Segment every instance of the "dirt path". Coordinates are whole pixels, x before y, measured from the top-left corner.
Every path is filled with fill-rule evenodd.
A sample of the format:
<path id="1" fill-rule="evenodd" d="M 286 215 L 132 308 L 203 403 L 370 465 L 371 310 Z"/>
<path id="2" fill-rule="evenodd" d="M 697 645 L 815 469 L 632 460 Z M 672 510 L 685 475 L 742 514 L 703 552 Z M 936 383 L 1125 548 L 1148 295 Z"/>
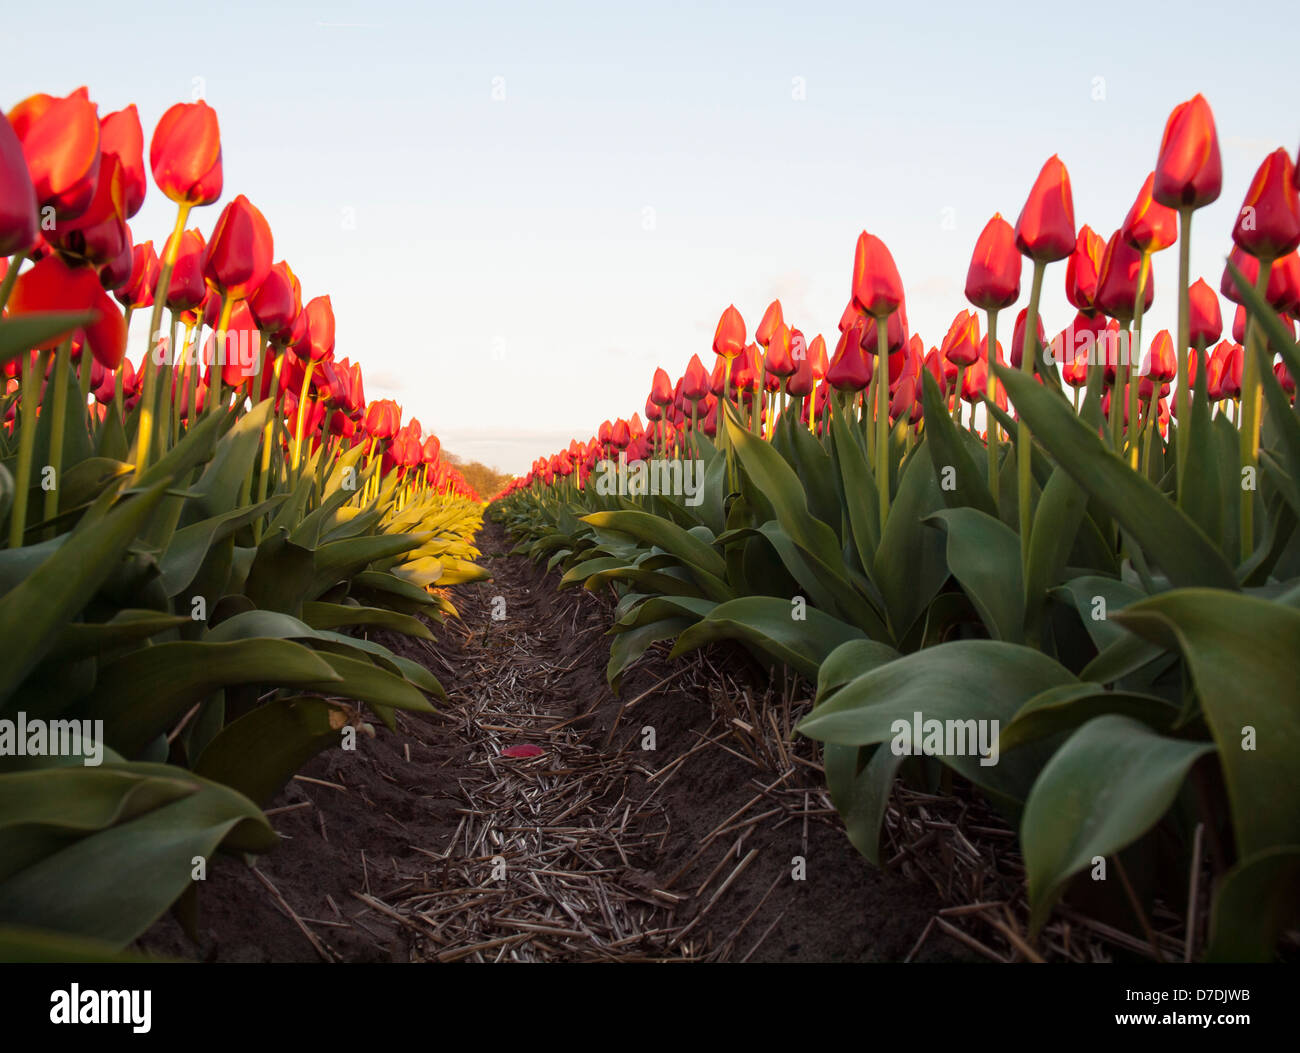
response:
<path id="1" fill-rule="evenodd" d="M 172 919 L 159 924 L 144 941 L 154 951 L 224 960 L 888 960 L 968 957 L 966 949 L 935 934 L 920 942 L 942 905 L 934 884 L 868 868 L 848 844 L 828 801 L 812 744 L 787 733 L 796 718 L 794 688 L 760 699 L 749 664 L 740 651 L 713 651 L 672 663 L 653 653 L 628 673 L 618 698 L 605 686 L 610 602 L 578 590 L 555 592 L 556 578 L 514 556 L 496 526 L 488 526 L 478 541 L 495 580 L 454 590 L 461 617 L 436 630 L 436 643 L 379 635 L 376 639 L 426 664 L 443 682 L 450 700 L 434 720 L 401 715 L 398 735 L 381 728 L 355 752 L 328 751 L 293 780 L 268 811 L 286 842 L 251 868 L 232 860 L 219 861 L 201 895 L 198 950 Z M 502 751 L 523 744 L 541 748 L 533 758 L 503 758 Z"/>

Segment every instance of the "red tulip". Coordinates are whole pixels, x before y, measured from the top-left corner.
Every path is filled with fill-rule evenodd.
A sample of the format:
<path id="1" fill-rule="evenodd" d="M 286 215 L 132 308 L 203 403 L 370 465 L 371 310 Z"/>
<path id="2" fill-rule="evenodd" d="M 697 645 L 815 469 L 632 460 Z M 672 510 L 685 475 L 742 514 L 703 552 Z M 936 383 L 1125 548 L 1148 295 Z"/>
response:
<path id="1" fill-rule="evenodd" d="M 999 310 L 1010 306 L 1018 299 L 1022 260 L 1016 249 L 1014 229 L 996 212 L 977 239 L 966 279 L 965 294 L 969 302 L 985 311 Z"/>
<path id="2" fill-rule="evenodd" d="M 766 310 L 755 334 L 755 341 L 766 349 L 777 326 L 783 324 L 782 308 L 779 300 L 774 300 Z"/>
<path id="3" fill-rule="evenodd" d="M 206 263 L 207 249 L 203 236 L 196 228 L 182 232 L 174 266 L 170 279 L 166 300 L 167 307 L 174 311 L 183 311 L 195 308 L 202 304 L 207 292 L 204 279 L 204 268 Z M 164 249 L 164 258 L 171 249 L 174 235 L 170 235 Z"/>
<path id="4" fill-rule="evenodd" d="M 100 145 L 103 156 L 115 156 L 121 166 L 124 218 L 128 219 L 136 215 L 142 206 L 146 194 L 147 182 L 143 157 L 143 132 L 135 104 L 131 104 L 122 110 L 106 115 L 100 122 Z"/>
<path id="5" fill-rule="evenodd" d="M 134 309 L 151 307 L 154 302 L 154 295 L 160 272 L 159 258 L 154 250 L 152 240 L 133 247 L 131 273 L 127 282 L 115 291 L 114 295 L 121 304 Z"/>
<path id="6" fill-rule="evenodd" d="M 716 328 L 713 349 L 716 354 L 728 359 L 736 357 L 744 350 L 746 334 L 745 324 L 742 317 L 734 305 L 730 305 L 723 313 Z"/>
<path id="7" fill-rule="evenodd" d="M 1153 194 L 1155 200 L 1170 208 L 1199 208 L 1219 198 L 1222 186 L 1222 167 L 1213 114 L 1204 97 L 1199 94 L 1174 108 L 1166 124 L 1156 164 Z"/>
<path id="8" fill-rule="evenodd" d="M 1018 313 L 1013 333 L 1011 348 L 1011 365 L 1018 369 L 1022 367 L 1026 330 L 1027 306 Z M 1037 341 L 1041 347 L 1045 344 L 1045 332 L 1041 314 L 1036 317 Z"/>
<path id="9" fill-rule="evenodd" d="M 1148 175 L 1136 200 L 1129 210 L 1121 229 L 1122 236 L 1131 246 L 1142 252 L 1158 252 L 1174 244 L 1178 235 L 1178 216 L 1172 209 L 1153 200 L 1152 193 L 1155 175 L 1153 171 Z"/>
<path id="10" fill-rule="evenodd" d="M 1095 300 L 1097 307 L 1111 317 L 1123 320 L 1133 319 L 1135 312 L 1143 253 L 1136 249 L 1116 231 L 1107 244 L 1098 280 L 1098 286 Z M 1148 264 L 1146 281 L 1143 293 L 1144 311 L 1150 308 L 1153 301 L 1154 287 L 1153 268 Z"/>
<path id="11" fill-rule="evenodd" d="M 1050 262 L 1066 258 L 1074 250 L 1076 239 L 1071 188 L 1067 169 L 1057 156 L 1053 155 L 1043 166 L 1031 191 L 1015 227 L 1015 243 L 1021 253 L 1039 262 Z"/>
<path id="12" fill-rule="evenodd" d="M 1250 186 L 1233 231 L 1233 241 L 1247 253 L 1261 260 L 1273 260 L 1291 253 L 1300 245 L 1300 202 L 1294 182 L 1294 166 L 1286 151 L 1280 148 L 1263 160 Z"/>
<path id="13" fill-rule="evenodd" d="M 1173 340 L 1168 330 L 1161 330 L 1156 334 L 1149 351 L 1141 373 L 1155 381 L 1167 382 L 1173 380 L 1177 375 L 1177 359 L 1174 351 Z"/>
<path id="14" fill-rule="evenodd" d="M 698 402 L 710 393 L 710 376 L 697 355 L 692 355 L 683 378 L 682 391 L 685 398 L 692 402 Z"/>
<path id="15" fill-rule="evenodd" d="M 812 393 L 815 389 L 816 379 L 814 368 L 815 349 L 822 357 L 823 362 L 825 355 L 825 346 L 823 338 L 819 335 L 815 337 L 812 346 L 805 346 L 802 334 L 793 329 L 791 341 L 791 358 L 796 370 L 786 380 L 786 390 L 789 395 L 802 398 Z M 794 338 L 795 333 L 798 337 L 797 344 Z"/>
<path id="16" fill-rule="evenodd" d="M 24 155 L 22 144 L 8 120 L 0 112 L 0 257 L 8 256 L 16 252 L 28 249 L 35 242 L 37 234 L 37 199 Z"/>
<path id="17" fill-rule="evenodd" d="M 259 210 L 240 194 L 224 208 L 212 233 L 204 268 L 204 276 L 210 286 L 230 299 L 243 299 L 255 293 L 269 273 L 273 254 L 273 240 L 269 225 Z"/>
<path id="18" fill-rule="evenodd" d="M 661 368 L 657 368 L 653 376 L 651 393 L 649 397 L 650 403 L 660 406 L 667 405 L 673 401 L 672 383 L 666 371 Z"/>
<path id="19" fill-rule="evenodd" d="M 126 345 L 126 327 L 122 314 L 104 291 L 94 268 L 87 266 L 70 266 L 56 253 L 45 257 L 18 277 L 10 297 L 9 310 L 12 315 L 56 311 L 93 311 L 97 318 L 73 335 L 91 348 L 94 358 L 106 368 L 116 369 L 123 357 Z M 52 347 L 61 342 L 56 336 L 41 346 Z"/>
<path id="20" fill-rule="evenodd" d="M 860 324 L 842 334 L 833 357 L 829 365 L 826 378 L 835 389 L 841 391 L 859 391 L 865 389 L 870 383 L 873 367 L 873 360 L 862 352 L 861 343 L 864 326 Z"/>
<path id="21" fill-rule="evenodd" d="M 117 255 L 100 267 L 99 272 L 101 284 L 105 290 L 115 294 L 126 285 L 132 275 L 134 250 L 128 225 L 125 238 Z"/>
<path id="22" fill-rule="evenodd" d="M 1218 299 L 1211 287 L 1203 279 L 1199 279 L 1188 288 L 1190 326 L 1189 339 L 1192 347 L 1202 346 L 1208 347 L 1220 338 L 1222 331 L 1222 321 Z"/>
<path id="23" fill-rule="evenodd" d="M 302 310 L 300 288 L 296 277 L 285 261 L 272 265 L 265 279 L 248 301 L 250 309 L 258 327 L 271 340 L 281 344 L 291 336 L 294 324 Z"/>
<path id="24" fill-rule="evenodd" d="M 329 295 L 314 297 L 304 309 L 308 319 L 308 328 L 310 339 L 310 357 L 314 362 L 331 357 L 335 347 L 335 320 Z"/>
<path id="25" fill-rule="evenodd" d="M 222 162 L 219 126 L 215 111 L 202 101 L 191 103 L 178 103 L 168 109 L 158 123 L 151 142 L 150 162 L 155 182 L 167 197 L 176 203 L 197 206 L 210 204 L 219 198 L 222 190 Z"/>
<path id="26" fill-rule="evenodd" d="M 825 342 L 821 334 L 818 334 L 810 345 L 808 345 L 807 354 L 813 376 L 819 382 L 825 378 L 829 367 L 826 346 Z"/>
<path id="27" fill-rule="evenodd" d="M 970 366 L 978 359 L 980 339 L 978 316 L 973 312 L 963 310 L 957 313 L 940 347 L 940 353 L 950 361 L 960 366 Z"/>
<path id="28" fill-rule="evenodd" d="M 856 244 L 852 289 L 852 302 L 860 311 L 877 319 L 883 318 L 895 312 L 903 302 L 904 297 L 901 279 L 891 253 L 880 239 L 863 231 Z"/>
<path id="29" fill-rule="evenodd" d="M 796 371 L 797 364 L 792 355 L 794 332 L 782 322 L 778 322 L 770 337 L 765 358 L 766 372 L 773 377 L 788 377 Z"/>
<path id="30" fill-rule="evenodd" d="M 90 102 L 86 89 L 82 88 L 63 99 L 41 94 L 30 97 L 12 110 L 8 118 L 21 141 L 39 207 L 53 206 L 58 220 L 74 219 L 84 213 L 94 199 L 100 164 L 100 126 L 96 106 Z"/>
<path id="31" fill-rule="evenodd" d="M 1086 224 L 1079 229 L 1074 250 L 1068 259 L 1066 277 L 1066 294 L 1071 304 L 1079 311 L 1091 312 L 1096 310 L 1095 301 L 1098 279 L 1107 243 Z"/>

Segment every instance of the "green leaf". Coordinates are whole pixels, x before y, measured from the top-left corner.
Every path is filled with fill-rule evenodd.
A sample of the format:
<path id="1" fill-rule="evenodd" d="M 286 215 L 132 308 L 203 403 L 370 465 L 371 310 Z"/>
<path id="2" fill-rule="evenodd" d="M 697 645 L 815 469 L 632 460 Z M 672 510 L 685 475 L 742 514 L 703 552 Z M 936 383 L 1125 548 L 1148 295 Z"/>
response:
<path id="1" fill-rule="evenodd" d="M 1238 862 L 1224 877 L 1212 906 L 1209 943 L 1206 956 L 1212 962 L 1266 962 L 1275 960 L 1277 941 L 1282 933 L 1295 926 L 1300 916 L 1300 845 L 1286 845 L 1264 850 Z"/>
<path id="2" fill-rule="evenodd" d="M 0 665 L 0 704 L 7 700 L 23 679 L 56 643 L 59 629 L 77 615 L 114 570 L 123 554 L 164 494 L 162 483 L 146 493 L 120 502 L 112 511 L 75 532 L 16 587 L 0 598 L 0 638 L 4 643 L 8 659 Z"/>
<path id="3" fill-rule="evenodd" d="M 207 746 L 193 768 L 197 774 L 237 790 L 259 805 L 265 807 L 293 775 L 314 756 L 330 746 L 341 744 L 341 730 L 346 722 L 340 709 L 322 700 L 308 697 L 273 699 L 227 725 Z"/>
<path id="4" fill-rule="evenodd" d="M 796 610 L 789 599 L 761 596 L 749 596 L 719 604 L 705 617 L 679 635 L 670 657 L 677 657 L 718 639 L 736 639 L 756 647 L 771 657 L 810 678 L 815 678 L 820 664 L 835 648 L 849 640 L 865 638 L 861 630 L 812 607 L 804 607 L 802 620 L 794 618 Z"/>
<path id="5" fill-rule="evenodd" d="M 972 456 L 947 409 L 946 401 L 929 370 L 922 370 L 926 442 L 936 476 L 942 478 L 946 470 L 951 468 L 955 476 L 953 489 L 945 486 L 941 490 L 942 498 L 949 508 L 971 507 L 994 519 L 998 518 L 998 511 L 990 491 L 990 483 Z"/>
<path id="6" fill-rule="evenodd" d="M 1175 585 L 1205 585 L 1234 590 L 1238 587 L 1235 574 L 1213 543 L 1154 486 L 1106 448 L 1099 436 L 1073 414 L 1068 404 L 1023 374 L 995 364 L 994 368 L 1023 418 L 1029 423 L 1035 438 L 1049 450 L 1059 464 L 1137 540 L 1147 557 L 1161 567 Z"/>
<path id="7" fill-rule="evenodd" d="M 847 835 L 856 850 L 875 866 L 882 866 L 879 850 L 880 832 L 889 798 L 898 769 L 906 757 L 882 746 L 876 747 L 860 773 L 857 768 L 862 749 L 858 747 L 829 744 L 824 747 L 823 760 L 831 799 L 845 825 Z"/>
<path id="8" fill-rule="evenodd" d="M 1169 731 L 1178 719 L 1180 710 L 1162 697 L 1143 693 L 1107 690 L 1098 684 L 1085 682 L 1052 688 L 1026 702 L 1002 731 L 999 743 L 1002 752 L 1007 752 L 1025 743 L 1078 727 L 1098 716 L 1116 714 L 1133 718 L 1157 731 Z"/>
<path id="9" fill-rule="evenodd" d="M 368 661 L 332 653 L 321 652 L 318 656 L 330 665 L 336 679 L 323 679 L 319 683 L 306 685 L 332 697 L 346 697 L 375 706 L 429 713 L 434 712 L 434 708 L 417 688 L 402 677 L 387 671 Z"/>
<path id="10" fill-rule="evenodd" d="M 1075 678 L 1056 662 L 1031 648 L 996 641 L 972 640 L 942 644 L 877 667 L 852 680 L 802 720 L 797 730 L 822 742 L 861 746 L 890 741 L 905 747 L 901 728 L 912 729 L 915 719 L 949 721 L 967 737 L 966 749 L 938 756 L 943 763 L 1006 802 L 1022 801 L 1055 743 L 1034 744 L 1007 756 L 980 755 L 968 739 L 980 729 L 970 721 L 987 721 L 985 745 L 996 745 L 999 730 L 1027 700 L 1050 688 L 1075 682 Z"/>
<path id="11" fill-rule="evenodd" d="M 656 546 L 677 557 L 688 569 L 697 568 L 719 580 L 725 576 L 726 566 L 722 556 L 709 544 L 689 531 L 667 520 L 648 513 L 635 511 L 594 512 L 581 520 L 597 528 L 618 531 L 649 545 Z"/>
<path id="12" fill-rule="evenodd" d="M 355 626 L 373 627 L 401 633 L 405 635 L 432 641 L 434 637 L 427 624 L 416 617 L 381 608 L 310 601 L 303 604 L 302 620 L 314 629 L 333 629 Z"/>
<path id="13" fill-rule="evenodd" d="M 1030 931 L 1037 934 L 1068 879 L 1091 863 L 1094 857 L 1114 855 L 1146 833 L 1167 812 L 1194 761 L 1214 750 L 1211 744 L 1183 741 L 1160 736 L 1142 723 L 1118 714 L 1097 717 L 1074 733 L 1044 767 L 1027 799 L 1021 829 L 1031 910 Z"/>
<path id="14" fill-rule="evenodd" d="M 923 521 L 939 520 L 946 529 L 948 566 L 971 600 L 992 637 L 1012 643 L 1022 643 L 1025 614 L 1019 539 L 1013 531 L 998 519 L 974 508 L 956 507 L 937 512 Z"/>
<path id="15" fill-rule="evenodd" d="M 938 531 L 917 529 L 921 519 L 946 507 L 931 458 L 914 454 L 904 469 L 876 557 L 872 579 L 881 590 L 894 639 L 902 641 L 949 577 L 945 539 Z"/>
<path id="16" fill-rule="evenodd" d="M 1057 467 L 1053 472 L 1038 504 L 1032 525 L 1024 597 L 1026 627 L 1032 639 L 1040 639 L 1041 622 L 1050 591 L 1060 580 L 1086 512 L 1087 498 L 1081 487 L 1061 468 Z"/>
<path id="17" fill-rule="evenodd" d="M 223 842 L 232 850 L 262 852 L 274 847 L 278 840 L 256 805 L 235 791 L 173 767 L 159 764 L 135 764 L 120 766 L 128 772 L 157 777 L 182 779 L 195 787 L 196 791 L 137 817 L 85 837 L 0 882 L 0 925 L 19 925 L 102 941 L 120 949 L 145 932 L 190 885 L 194 856 L 209 858 Z"/>
<path id="18" fill-rule="evenodd" d="M 25 314 L 0 319 L 0 364 L 6 363 L 21 356 L 38 345 L 48 345 L 97 319 L 98 311 L 83 312 L 45 312 Z"/>
<path id="19" fill-rule="evenodd" d="M 1239 855 L 1245 857 L 1281 844 L 1300 843 L 1300 794 L 1280 792 L 1278 788 L 1300 786 L 1300 724 L 1296 712 L 1296 657 L 1300 652 L 1300 609 L 1250 596 L 1205 589 L 1185 589 L 1166 593 L 1130 607 L 1116 617 L 1123 625 L 1150 641 L 1181 652 L 1190 672 L 1200 706 L 1218 749 L 1228 791 Z"/>
<path id="20" fill-rule="evenodd" d="M 138 649 L 103 667 L 94 694 L 78 706 L 82 718 L 104 720 L 104 740 L 127 757 L 137 755 L 153 738 L 169 730 L 188 708 L 228 685 L 245 684 L 307 686 L 337 679 L 329 660 L 334 656 L 320 656 L 307 648 L 287 640 L 255 639 L 228 642 L 182 641 Z"/>

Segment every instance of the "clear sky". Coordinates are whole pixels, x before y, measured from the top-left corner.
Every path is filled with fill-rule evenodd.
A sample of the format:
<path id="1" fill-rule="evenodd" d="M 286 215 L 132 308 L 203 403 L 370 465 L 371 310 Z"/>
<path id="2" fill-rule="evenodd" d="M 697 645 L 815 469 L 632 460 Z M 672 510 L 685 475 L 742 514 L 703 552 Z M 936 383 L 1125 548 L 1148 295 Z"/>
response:
<path id="1" fill-rule="evenodd" d="M 330 292 L 338 319 L 338 352 L 363 362 L 368 398 L 394 397 L 457 454 L 521 472 L 535 456 L 593 433 L 603 418 L 641 410 L 657 364 L 678 375 L 694 351 L 707 358 L 719 313 L 734 301 L 752 330 L 770 299 L 781 297 L 788 323 L 832 339 L 849 290 L 854 243 L 863 228 L 885 239 L 901 268 L 913 330 L 937 344 L 958 308 L 972 245 L 994 210 L 1014 221 L 1043 160 L 1058 152 L 1072 174 L 1077 218 L 1109 237 L 1153 165 L 1166 114 L 1178 102 L 1203 91 L 1216 113 L 1226 175 L 1223 198 L 1197 215 L 1192 269 L 1217 286 L 1233 216 L 1264 153 L 1300 143 L 1300 84 L 1293 3 L 1025 5 L 1001 3 L 559 3 L 259 2 L 106 4 L 10 4 L 0 25 L 0 106 L 41 90 L 62 94 L 86 83 L 103 113 L 136 102 L 148 137 L 166 106 L 201 92 L 220 114 L 227 199 L 242 191 L 265 213 L 307 296 Z M 1155 257 L 1155 301 L 1147 333 L 1172 325 L 1177 260 L 1173 249 Z M 166 238 L 173 212 L 155 187 L 133 226 L 137 240 Z M 1049 268 L 1045 306 L 1049 336 L 1068 322 L 1063 263 Z M 206 234 L 221 203 L 196 214 Z"/>

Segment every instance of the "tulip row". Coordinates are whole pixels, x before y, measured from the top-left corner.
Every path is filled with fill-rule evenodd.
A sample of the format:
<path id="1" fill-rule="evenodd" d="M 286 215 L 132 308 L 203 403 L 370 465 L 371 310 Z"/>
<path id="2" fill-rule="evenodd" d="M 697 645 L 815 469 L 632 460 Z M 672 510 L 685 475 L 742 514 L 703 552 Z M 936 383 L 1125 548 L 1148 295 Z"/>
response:
<path id="1" fill-rule="evenodd" d="M 158 189 L 178 205 L 175 226 L 161 252 L 134 242 L 128 224 L 147 192 L 143 134 L 134 106 L 101 118 L 84 89 L 64 98 L 34 95 L 0 118 L 0 360 L 5 377 L 0 438 L 0 626 L 7 654 L 0 685 L 0 958 L 98 958 L 116 954 L 174 905 L 192 923 L 197 860 L 218 851 L 265 852 L 278 840 L 261 809 L 308 758 L 374 732 L 361 706 L 392 729 L 397 710 L 428 711 L 443 689 L 426 669 L 368 637 L 375 630 L 433 639 L 427 623 L 455 610 L 434 587 L 486 577 L 473 563 L 482 502 L 441 455 L 439 443 L 391 402 L 365 402 L 360 366 L 335 356 L 334 317 L 328 295 L 304 303 L 298 280 L 286 262 L 272 263 L 271 227 L 242 194 L 224 207 L 209 237 L 186 225 L 194 209 L 217 201 L 223 188 L 217 115 L 203 102 L 175 105 L 162 116 L 150 144 L 149 167 Z M 139 365 L 126 357 L 133 316 L 149 311 Z"/>
<path id="2" fill-rule="evenodd" d="M 1300 880 L 1300 798 L 1300 721 L 1293 658 L 1300 649 L 1300 430 L 1292 380 L 1300 370 L 1293 320 L 1300 315 L 1300 213 L 1294 164 L 1282 149 L 1261 164 L 1240 214 L 1220 291 L 1239 304 L 1233 341 L 1222 342 L 1218 297 L 1188 273 L 1191 217 L 1220 193 L 1219 151 L 1211 110 L 1200 96 L 1176 108 L 1133 209 L 1108 241 L 1075 224 L 1068 173 L 1058 157 L 1045 164 L 1014 227 L 995 214 L 976 242 L 965 289 L 969 304 L 934 348 L 908 329 L 902 281 L 880 239 L 861 235 L 835 354 L 786 323 L 779 302 L 768 308 L 750 345 L 741 315 L 729 306 L 715 332 L 713 373 L 695 356 L 678 382 L 657 370 L 644 411 L 538 462 L 490 506 L 530 557 L 563 570 L 562 584 L 616 592 L 610 683 L 655 642 L 672 639 L 674 656 L 718 639 L 737 640 L 765 663 L 785 665 L 816 683 L 814 706 L 798 730 L 823 743 L 828 786 L 854 846 L 878 865 L 882 820 L 895 779 L 932 790 L 944 769 L 967 780 L 1017 827 L 1026 868 L 1031 933 L 1036 937 L 1062 898 L 1101 913 L 1164 959 L 1172 938 L 1191 959 L 1270 959 L 1285 936 Z M 700 501 L 601 486 L 606 461 L 687 456 L 704 462 Z M 924 758 L 897 747 L 896 726 L 916 716 L 999 728 L 997 763 L 928 745 Z M 1152 302 L 1151 256 L 1177 243 L 1180 257 L 1178 332 L 1158 334 L 1142 357 L 1142 316 Z M 1039 310 L 1047 265 L 1062 260 L 1075 319 L 1049 342 Z M 1000 314 L 1020 300 L 1023 260 L 1033 273 L 1006 363 L 997 335 Z M 1098 881 L 1097 859 L 1109 860 L 1111 881 Z"/>

